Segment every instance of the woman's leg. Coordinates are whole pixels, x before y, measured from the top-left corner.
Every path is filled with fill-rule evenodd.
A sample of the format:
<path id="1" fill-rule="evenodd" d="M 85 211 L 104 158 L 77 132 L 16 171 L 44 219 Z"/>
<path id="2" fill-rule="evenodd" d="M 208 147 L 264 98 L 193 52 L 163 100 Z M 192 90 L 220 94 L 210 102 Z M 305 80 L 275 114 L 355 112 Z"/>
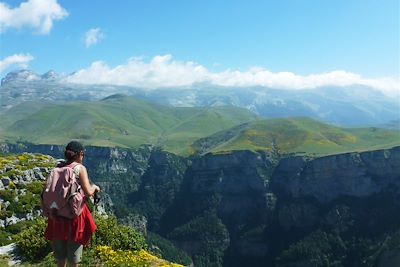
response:
<path id="1" fill-rule="evenodd" d="M 58 240 L 54 240 L 53 242 L 52 240 L 52 245 L 54 256 L 57 262 L 57 267 L 64 267 L 66 266 L 67 254 L 67 241 Z"/>
<path id="2" fill-rule="evenodd" d="M 57 260 L 57 267 L 65 267 L 66 265 L 66 259 L 62 260 Z"/>
<path id="3" fill-rule="evenodd" d="M 76 267 L 78 266 L 81 260 L 83 251 L 83 246 L 79 244 L 72 242 L 68 242 L 67 247 L 67 251 L 68 251 L 67 255 L 68 255 L 67 259 L 68 259 L 69 266 Z"/>

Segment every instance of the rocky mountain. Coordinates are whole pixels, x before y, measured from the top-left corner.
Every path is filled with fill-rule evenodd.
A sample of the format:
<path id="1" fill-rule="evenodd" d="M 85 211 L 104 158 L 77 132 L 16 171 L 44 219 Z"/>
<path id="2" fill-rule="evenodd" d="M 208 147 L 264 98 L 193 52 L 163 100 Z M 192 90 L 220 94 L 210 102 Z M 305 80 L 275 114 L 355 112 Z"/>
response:
<path id="1" fill-rule="evenodd" d="M 10 83 L 20 83 L 32 81 L 36 81 L 41 79 L 42 78 L 38 75 L 28 70 L 22 70 L 18 71 L 14 71 L 9 73 L 2 79 L 1 80 L 1 84 L 2 86 L 6 85 Z"/>
<path id="2" fill-rule="evenodd" d="M 18 71 L 13 71 L 8 73 L 5 77 L 1 79 L 1 86 L 6 86 L 10 84 L 17 84 L 17 83 L 21 84 L 28 83 L 34 81 L 48 82 L 51 81 L 61 82 L 62 79 L 66 77 L 66 75 L 61 74 L 57 73 L 53 70 L 49 70 L 49 71 L 41 75 L 40 75 L 29 70 L 16 70 Z"/>
<path id="3" fill-rule="evenodd" d="M 323 87 L 310 90 L 287 90 L 272 88 L 253 87 L 247 88 L 242 88 L 212 87 L 205 85 L 199 85 L 186 90 L 168 89 L 161 89 L 147 92 L 144 97 L 153 101 L 164 104 L 188 106 L 234 105 L 244 107 L 263 117 L 270 118 L 281 118 L 297 116 L 301 116 L 310 117 L 315 119 L 333 124 L 344 126 L 377 126 L 378 121 L 389 122 L 388 118 L 395 119 L 399 117 L 399 103 L 398 98 L 391 98 L 371 88 L 363 86 L 337 87 Z"/>
<path id="4" fill-rule="evenodd" d="M 116 214 L 122 218 L 138 213 L 147 218 L 147 229 L 167 238 L 190 254 L 196 266 L 389 266 L 400 244 L 400 218 L 397 211 L 400 207 L 400 147 L 359 153 L 347 153 L 321 157 L 295 156 L 288 155 L 283 158 L 273 152 L 261 152 L 239 151 L 185 158 L 161 151 L 149 145 L 137 149 L 87 147 L 86 162 L 92 178 L 104 187 L 117 207 Z M 62 146 L 2 145 L 2 152 L 30 151 L 51 154 L 56 157 L 61 156 Z"/>
<path id="5" fill-rule="evenodd" d="M 87 100 L 85 101 L 99 100 L 113 94 L 120 93 L 128 94 L 129 93 L 135 92 L 135 89 L 121 86 L 103 85 L 81 85 L 64 82 L 65 76 L 51 71 L 41 75 L 32 72 L 28 70 L 9 72 L 1 81 L 0 96 L 2 100 L 0 104 L 0 112 L 11 108 L 19 104 L 26 102 L 47 102 L 54 103 L 67 102 L 77 100 Z"/>
<path id="6" fill-rule="evenodd" d="M 60 80 L 63 78 L 63 75 L 59 74 L 52 70 L 51 70 L 47 72 L 40 76 L 42 77 L 39 77 L 43 80 L 51 81 L 55 81 Z"/>
<path id="7" fill-rule="evenodd" d="M 60 101 L 64 102 L 72 100 L 98 100 L 113 94 L 120 93 L 137 97 L 155 103 L 184 107 L 203 107 L 227 105 L 233 105 L 246 108 L 261 116 L 271 118 L 277 118 L 297 116 L 305 116 L 342 126 L 378 126 L 385 125 L 390 121 L 399 119 L 399 105 L 398 98 L 387 96 L 372 88 L 364 86 L 336 87 L 327 87 L 310 90 L 286 90 L 274 88 L 253 87 L 247 88 L 235 88 L 212 86 L 205 84 L 198 84 L 188 88 L 162 88 L 150 90 L 144 88 L 110 85 L 87 85 L 67 83 L 65 75 L 60 75 L 52 71 L 39 75 L 27 70 L 9 72 L 2 80 L 0 94 L 2 100 L 0 111 L 8 109 L 24 101 Z"/>

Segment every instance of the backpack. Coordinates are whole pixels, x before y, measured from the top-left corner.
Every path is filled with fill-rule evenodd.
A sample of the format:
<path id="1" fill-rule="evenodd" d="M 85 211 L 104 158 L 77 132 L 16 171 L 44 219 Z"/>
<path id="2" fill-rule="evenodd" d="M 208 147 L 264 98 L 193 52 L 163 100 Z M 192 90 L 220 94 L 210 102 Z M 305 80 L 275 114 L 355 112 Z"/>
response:
<path id="1" fill-rule="evenodd" d="M 47 179 L 45 187 L 42 196 L 41 208 L 45 217 L 53 218 L 62 217 L 70 219 L 74 218 L 80 215 L 83 209 L 84 201 L 84 196 L 81 187 L 76 178 L 76 175 L 79 174 L 79 168 L 76 168 L 80 163 L 73 163 L 65 166 L 58 166 L 52 169 Z"/>

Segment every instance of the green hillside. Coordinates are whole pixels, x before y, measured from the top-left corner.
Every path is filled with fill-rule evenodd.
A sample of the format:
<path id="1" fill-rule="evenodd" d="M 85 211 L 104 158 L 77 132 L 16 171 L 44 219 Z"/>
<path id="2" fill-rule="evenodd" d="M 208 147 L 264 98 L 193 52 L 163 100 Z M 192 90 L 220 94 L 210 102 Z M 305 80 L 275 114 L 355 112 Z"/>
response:
<path id="1" fill-rule="evenodd" d="M 191 143 L 198 139 L 245 122 L 256 120 L 257 116 L 245 109 L 233 107 L 191 108 L 177 108 L 148 103 L 134 98 L 122 95 L 114 95 L 97 102 L 73 102 L 55 105 L 35 103 L 26 103 L 2 114 L 0 122 L 3 126 L 1 139 L 11 141 L 21 140 L 41 144 L 64 144 L 73 138 L 83 141 L 86 145 L 135 147 L 141 144 L 156 144 L 162 146 L 169 151 L 182 154 L 188 154 Z"/>
<path id="2" fill-rule="evenodd" d="M 326 124 L 307 118 L 291 118 L 289 119 L 282 119 L 260 120 L 237 126 L 230 129 L 219 132 L 210 136 L 196 141 L 192 146 L 193 150 L 199 153 L 205 153 L 209 152 L 220 153 L 227 151 L 248 149 L 253 150 L 257 150 L 276 151 L 282 154 L 292 153 L 301 154 L 312 154 L 321 155 L 341 153 L 352 151 L 360 151 L 384 148 L 400 145 L 400 131 L 380 129 L 378 128 L 341 128 Z"/>
<path id="3" fill-rule="evenodd" d="M 302 153 L 319 155 L 376 149 L 400 145 L 400 131 L 375 128 L 354 129 L 337 127 L 306 118 L 260 120 L 256 115 L 245 109 L 229 106 L 205 108 L 178 108 L 149 103 L 123 95 L 114 95 L 97 102 L 72 102 L 61 104 L 54 104 L 35 102 L 27 102 L 2 113 L 0 119 L 0 141 L 26 141 L 38 144 L 63 144 L 73 139 L 81 140 L 85 145 L 105 146 L 136 147 L 142 144 L 154 144 L 162 147 L 167 151 L 183 155 L 197 153 L 218 152 L 249 149 L 254 150 L 274 150 L 280 153 Z"/>

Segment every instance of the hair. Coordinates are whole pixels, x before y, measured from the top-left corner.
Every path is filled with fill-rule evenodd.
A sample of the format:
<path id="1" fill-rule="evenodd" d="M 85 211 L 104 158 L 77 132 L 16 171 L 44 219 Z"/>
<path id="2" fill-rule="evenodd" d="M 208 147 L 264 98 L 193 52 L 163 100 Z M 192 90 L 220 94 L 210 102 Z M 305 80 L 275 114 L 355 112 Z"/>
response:
<path id="1" fill-rule="evenodd" d="M 79 153 L 69 150 L 65 150 L 64 155 L 64 156 L 67 161 L 74 161 L 78 158 L 79 154 Z"/>
<path id="2" fill-rule="evenodd" d="M 84 151 L 84 148 L 82 144 L 76 141 L 72 141 L 68 143 L 65 149 L 64 156 L 67 161 L 71 162 L 76 160 L 79 156 L 80 152 Z"/>

